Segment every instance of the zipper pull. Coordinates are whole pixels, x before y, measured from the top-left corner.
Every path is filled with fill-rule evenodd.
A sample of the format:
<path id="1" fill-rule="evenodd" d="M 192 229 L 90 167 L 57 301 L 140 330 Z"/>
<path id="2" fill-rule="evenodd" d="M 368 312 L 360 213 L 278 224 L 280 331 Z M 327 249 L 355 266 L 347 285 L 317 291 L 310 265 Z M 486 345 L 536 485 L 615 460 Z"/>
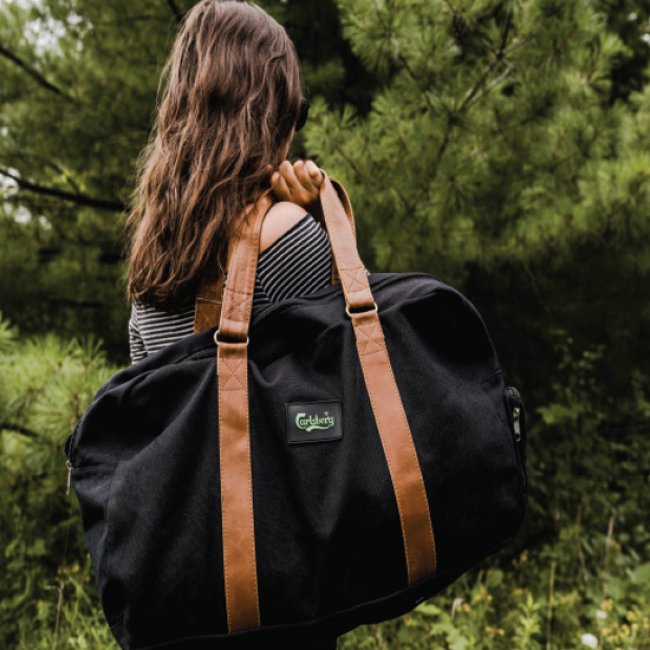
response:
<path id="1" fill-rule="evenodd" d="M 513 416 L 515 436 L 515 439 L 518 443 L 521 439 L 520 418 L 520 407 L 516 405 L 513 409 Z"/>
<path id="2" fill-rule="evenodd" d="M 72 464 L 70 460 L 66 458 L 66 466 L 68 470 L 67 477 L 66 495 L 69 495 L 70 491 L 71 483 L 71 478 Z"/>

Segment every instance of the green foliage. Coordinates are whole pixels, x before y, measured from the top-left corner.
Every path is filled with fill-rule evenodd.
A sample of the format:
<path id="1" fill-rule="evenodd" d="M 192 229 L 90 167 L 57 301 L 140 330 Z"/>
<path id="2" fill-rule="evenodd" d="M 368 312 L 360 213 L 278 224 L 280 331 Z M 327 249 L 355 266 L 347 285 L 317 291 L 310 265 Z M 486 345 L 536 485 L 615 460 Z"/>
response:
<path id="1" fill-rule="evenodd" d="M 577 529 L 587 541 L 577 556 L 568 552 L 557 558 L 557 578 L 572 583 L 599 574 L 591 553 L 611 526 L 626 549 L 621 555 L 617 598 L 629 587 L 629 573 L 648 562 L 648 479 L 642 470 L 649 462 L 648 301 L 650 242 L 648 163 L 648 85 L 624 94 L 613 90 L 614 73 L 645 44 L 624 42 L 614 30 L 605 4 L 548 0 L 515 2 L 339 0 L 345 32 L 355 52 L 384 80 L 366 117 L 320 102 L 306 131 L 307 145 L 349 189 L 356 207 L 359 237 L 377 270 L 429 270 L 473 297 L 494 337 L 507 380 L 520 388 L 530 412 L 532 431 L 530 449 L 531 515 L 522 536 L 538 563 Z"/>
<path id="2" fill-rule="evenodd" d="M 444 592 L 397 619 L 379 624 L 363 626 L 342 637 L 339 647 L 345 650 L 360 648 L 379 649 L 399 648 L 457 650 L 541 650 L 545 648 L 583 648 L 583 635 L 593 635 L 598 641 L 598 647 L 607 649 L 643 650 L 650 647 L 650 617 L 647 610 L 648 586 L 636 584 L 615 599 L 602 593 L 602 583 L 588 587 L 581 584 L 561 586 L 557 581 L 556 562 L 545 563 L 543 555 L 533 556 L 526 550 L 507 567 L 507 573 L 499 568 L 485 568 L 464 575 Z M 566 549 L 577 562 L 574 540 Z"/>
<path id="3" fill-rule="evenodd" d="M 16 327 L 0 316 L 0 550 L 0 648 L 48 649 L 57 647 L 98 648 L 110 647 L 111 635 L 97 606 L 98 600 L 89 556 L 85 549 L 78 506 L 73 497 L 65 495 L 67 472 L 64 464 L 63 441 L 87 407 L 98 386 L 118 370 L 109 364 L 99 342 L 91 337 L 66 341 L 52 334 L 27 339 L 19 337 Z"/>
<path id="4" fill-rule="evenodd" d="M 529 261 L 562 247 L 566 250 L 587 232 L 594 237 L 603 236 L 606 225 L 601 211 L 589 210 L 590 182 L 605 167 L 613 175 L 611 156 L 621 138 L 636 140 L 624 106 L 608 106 L 613 63 L 629 51 L 617 35 L 605 29 L 605 17 L 583 2 L 480 2 L 340 0 L 343 24 L 355 52 L 384 79 L 384 85 L 374 98 L 371 113 L 352 128 L 350 110 L 330 113 L 323 104 L 306 133 L 308 150 L 323 158 L 361 200 L 361 227 L 368 232 L 378 268 L 435 268 L 451 280 L 462 281 L 468 261 L 492 266 L 513 257 Z M 619 184 L 642 182 L 645 157 L 625 150 L 625 180 Z M 607 222 L 616 237 L 629 238 L 622 214 Z M 638 221 L 635 235 L 648 242 L 647 221 Z M 378 213 L 381 217 L 381 228 L 375 227 Z"/>
<path id="5" fill-rule="evenodd" d="M 497 349 L 507 382 L 520 388 L 529 416 L 530 513 L 514 545 L 483 562 L 405 617 L 356 629 L 339 640 L 342 648 L 542 649 L 582 648 L 596 640 L 602 650 L 650 649 L 650 499 L 650 378 L 649 374 L 650 198 L 650 4 L 631 0 L 356 0 L 288 2 L 270 0 L 264 4 L 294 35 L 312 104 L 309 119 L 295 146 L 299 157 L 311 157 L 346 186 L 353 202 L 361 257 L 371 271 L 429 271 L 466 293 L 480 310 Z M 115 646 L 101 613 L 75 501 L 65 497 L 64 440 L 99 385 L 127 361 L 126 311 L 121 290 L 121 225 L 137 156 L 149 130 L 159 72 L 176 29 L 175 3 L 181 13 L 190 3 L 45 0 L 39 3 L 9 2 L 0 7 L 0 177 L 0 293 L 6 318 L 0 318 L 0 646 L 11 648 L 111 648 Z M 56 35 L 57 47 L 41 49 L 34 35 L 35 26 Z"/>

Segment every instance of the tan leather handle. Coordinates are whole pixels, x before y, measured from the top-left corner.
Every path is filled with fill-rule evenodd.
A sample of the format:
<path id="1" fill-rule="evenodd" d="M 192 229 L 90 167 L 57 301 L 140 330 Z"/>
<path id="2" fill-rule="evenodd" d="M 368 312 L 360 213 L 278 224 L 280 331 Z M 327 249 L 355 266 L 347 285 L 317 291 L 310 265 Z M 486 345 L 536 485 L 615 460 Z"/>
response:
<path id="1" fill-rule="evenodd" d="M 359 256 L 354 231 L 351 205 L 345 191 L 339 183 L 339 191 L 336 190 L 327 172 L 321 170 L 324 176 L 320 191 L 320 198 L 324 221 L 329 237 L 333 255 L 333 267 L 335 267 L 342 285 L 347 308 L 351 311 L 373 308 L 375 304 L 370 288 L 365 268 Z M 249 284 L 254 283 L 259 253 L 259 239 L 256 246 L 252 241 L 242 242 L 235 248 L 228 267 L 228 281 L 223 296 L 221 316 L 218 329 L 221 339 L 227 338 L 238 341 L 247 341 L 252 306 L 247 303 L 252 300 L 252 290 Z M 261 221 L 263 215 L 258 210 L 253 216 Z M 228 286 L 232 290 L 228 294 Z"/>
<path id="2" fill-rule="evenodd" d="M 341 281 L 347 307 L 352 310 L 362 310 L 376 306 L 371 292 L 365 267 L 359 256 L 356 240 L 346 217 L 346 206 L 352 210 L 346 193 L 344 204 L 326 172 L 323 171 L 324 179 L 320 191 L 320 197 L 332 249 L 335 265 Z"/>
<path id="3" fill-rule="evenodd" d="M 239 228 L 233 235 L 231 241 L 232 250 L 227 270 L 227 278 L 223 285 L 222 302 L 218 331 L 221 335 L 221 339 L 228 338 L 232 340 L 245 342 L 247 340 L 251 314 L 259 252 L 262 221 L 265 214 L 272 204 L 269 194 L 265 193 L 257 200 L 254 208 L 242 220 Z"/>
<path id="4" fill-rule="evenodd" d="M 215 279 L 207 276 L 200 282 L 195 298 L 194 334 L 219 325 L 223 298 L 223 288 L 226 277 L 221 275 Z M 241 228 L 243 218 L 255 220 L 259 217 L 263 217 L 273 204 L 270 189 L 263 192 L 247 213 L 240 219 L 237 225 Z M 233 251 L 236 241 L 236 236 L 232 235 L 229 240 L 227 252 L 226 271 L 229 269 Z"/>
<path id="5" fill-rule="evenodd" d="M 217 373 L 220 458 L 221 514 L 227 619 L 229 632 L 261 627 L 255 545 L 253 487 L 250 441 L 248 387 L 248 335 L 265 201 L 252 212 L 251 220 L 245 219 L 233 245 L 219 326 L 214 336 L 217 347 Z M 343 202 L 326 173 L 320 195 L 335 262 L 345 297 L 346 311 L 352 322 L 359 362 L 389 470 L 397 504 L 405 553 L 407 583 L 412 585 L 433 575 L 437 570 L 436 548 L 427 494 L 412 435 L 391 364 L 378 311 Z"/>
<path id="6" fill-rule="evenodd" d="M 342 184 L 334 178 L 328 177 L 332 184 L 344 209 L 346 217 L 350 225 L 352 231 L 352 235 L 356 246 L 356 225 L 352 206 L 347 193 Z M 331 283 L 333 284 L 340 281 L 340 277 L 336 264 L 333 259 L 332 270 L 332 276 Z M 329 225 L 324 217 L 325 209 L 323 205 L 323 194 L 321 190 L 320 197 L 321 208 L 323 212 L 323 226 L 327 231 L 329 237 Z M 321 168 L 319 168 L 325 178 L 329 175 Z"/>
<path id="7" fill-rule="evenodd" d="M 252 305 L 261 230 L 264 215 L 272 203 L 267 193 L 258 199 L 252 211 L 242 219 L 240 228 L 233 236 L 227 279 L 224 285 L 223 298 L 219 327 L 214 334 L 217 351 L 216 361 L 218 410 L 219 472 L 221 503 L 221 520 L 227 625 L 229 632 L 251 628 L 259 628 L 261 624 L 255 546 L 249 418 L 247 335 Z M 221 329 L 244 343 L 220 341 L 218 337 Z"/>
<path id="8" fill-rule="evenodd" d="M 201 281 L 195 296 L 194 321 L 194 333 L 202 332 L 218 325 L 220 317 L 223 294 L 223 287 L 225 280 L 225 276 L 220 276 L 215 279 L 206 277 Z M 226 264 L 226 270 L 230 263 L 234 241 L 232 236 L 229 241 Z"/>
<path id="9" fill-rule="evenodd" d="M 223 298 L 223 286 L 225 278 L 210 279 L 206 277 L 200 284 L 196 294 L 195 303 L 194 334 L 219 325 Z M 356 229 L 354 215 L 350 201 L 345 188 L 335 179 L 330 179 L 342 203 L 356 242 Z M 340 280 L 336 264 L 332 264 L 330 283 L 335 284 Z M 228 270 L 233 247 L 233 238 L 231 238 L 228 248 L 226 266 Z M 322 226 L 327 230 L 327 224 L 319 218 L 318 219 Z M 320 170 L 325 174 L 324 170 Z"/>

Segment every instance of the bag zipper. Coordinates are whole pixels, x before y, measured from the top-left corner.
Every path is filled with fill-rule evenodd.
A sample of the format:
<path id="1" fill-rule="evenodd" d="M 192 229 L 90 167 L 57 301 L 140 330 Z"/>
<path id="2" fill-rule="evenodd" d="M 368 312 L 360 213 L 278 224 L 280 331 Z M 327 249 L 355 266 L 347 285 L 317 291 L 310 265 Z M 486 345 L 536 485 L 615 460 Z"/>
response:
<path id="1" fill-rule="evenodd" d="M 515 450 L 520 467 L 524 476 L 525 486 L 527 483 L 522 448 L 522 438 L 525 431 L 525 416 L 523 403 L 519 390 L 514 386 L 505 386 L 506 394 L 509 406 L 509 414 L 513 431 L 515 444 Z"/>
<path id="2" fill-rule="evenodd" d="M 505 388 L 507 395 L 510 410 L 511 422 L 514 434 L 514 438 L 517 443 L 521 443 L 521 397 L 517 388 L 513 386 L 506 386 Z"/>
<path id="3" fill-rule="evenodd" d="M 66 439 L 64 446 L 64 452 L 66 456 L 65 463 L 67 471 L 66 496 L 70 494 L 71 482 L 71 474 L 74 467 L 72 461 L 72 457 L 74 437 L 77 431 L 82 418 L 81 416 L 77 421 L 72 431 L 71 431 Z"/>
<path id="4" fill-rule="evenodd" d="M 73 466 L 72 465 L 70 460 L 66 459 L 67 474 L 66 495 L 67 497 L 70 493 L 71 481 L 71 474 Z"/>
<path id="5" fill-rule="evenodd" d="M 513 410 L 514 427 L 515 435 L 515 439 L 518 443 L 521 439 L 520 422 L 519 418 L 520 416 L 520 407 L 515 406 Z"/>

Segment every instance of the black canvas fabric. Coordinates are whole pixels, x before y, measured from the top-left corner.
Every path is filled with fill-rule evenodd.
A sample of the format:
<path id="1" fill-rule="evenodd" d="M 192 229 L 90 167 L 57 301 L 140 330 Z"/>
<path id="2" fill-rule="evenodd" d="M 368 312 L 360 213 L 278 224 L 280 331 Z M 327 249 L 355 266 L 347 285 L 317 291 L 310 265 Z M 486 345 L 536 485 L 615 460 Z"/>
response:
<path id="1" fill-rule="evenodd" d="M 424 273 L 372 273 L 368 277 L 377 305 L 392 366 L 414 440 L 430 506 L 439 570 L 434 576 L 409 587 L 398 510 L 382 445 L 374 420 L 341 287 L 337 283 L 305 297 L 290 299 L 252 312 L 248 355 L 254 525 L 262 628 L 227 634 L 221 535 L 215 328 L 186 337 L 112 376 L 100 389 L 64 445 L 73 468 L 71 476 L 106 618 L 118 643 L 124 649 L 171 648 L 259 647 L 273 641 L 292 643 L 320 636 L 341 634 L 357 626 L 399 616 L 438 592 L 478 562 L 513 539 L 527 511 L 526 416 L 517 389 L 506 390 L 497 355 L 481 315 L 465 296 L 439 279 Z M 311 432 L 322 440 L 303 440 L 308 426 L 336 412 L 341 430 L 328 436 L 316 428 Z M 513 406 L 522 409 L 519 437 L 513 423 Z M 301 406 L 321 402 L 327 410 L 307 412 Z"/>

